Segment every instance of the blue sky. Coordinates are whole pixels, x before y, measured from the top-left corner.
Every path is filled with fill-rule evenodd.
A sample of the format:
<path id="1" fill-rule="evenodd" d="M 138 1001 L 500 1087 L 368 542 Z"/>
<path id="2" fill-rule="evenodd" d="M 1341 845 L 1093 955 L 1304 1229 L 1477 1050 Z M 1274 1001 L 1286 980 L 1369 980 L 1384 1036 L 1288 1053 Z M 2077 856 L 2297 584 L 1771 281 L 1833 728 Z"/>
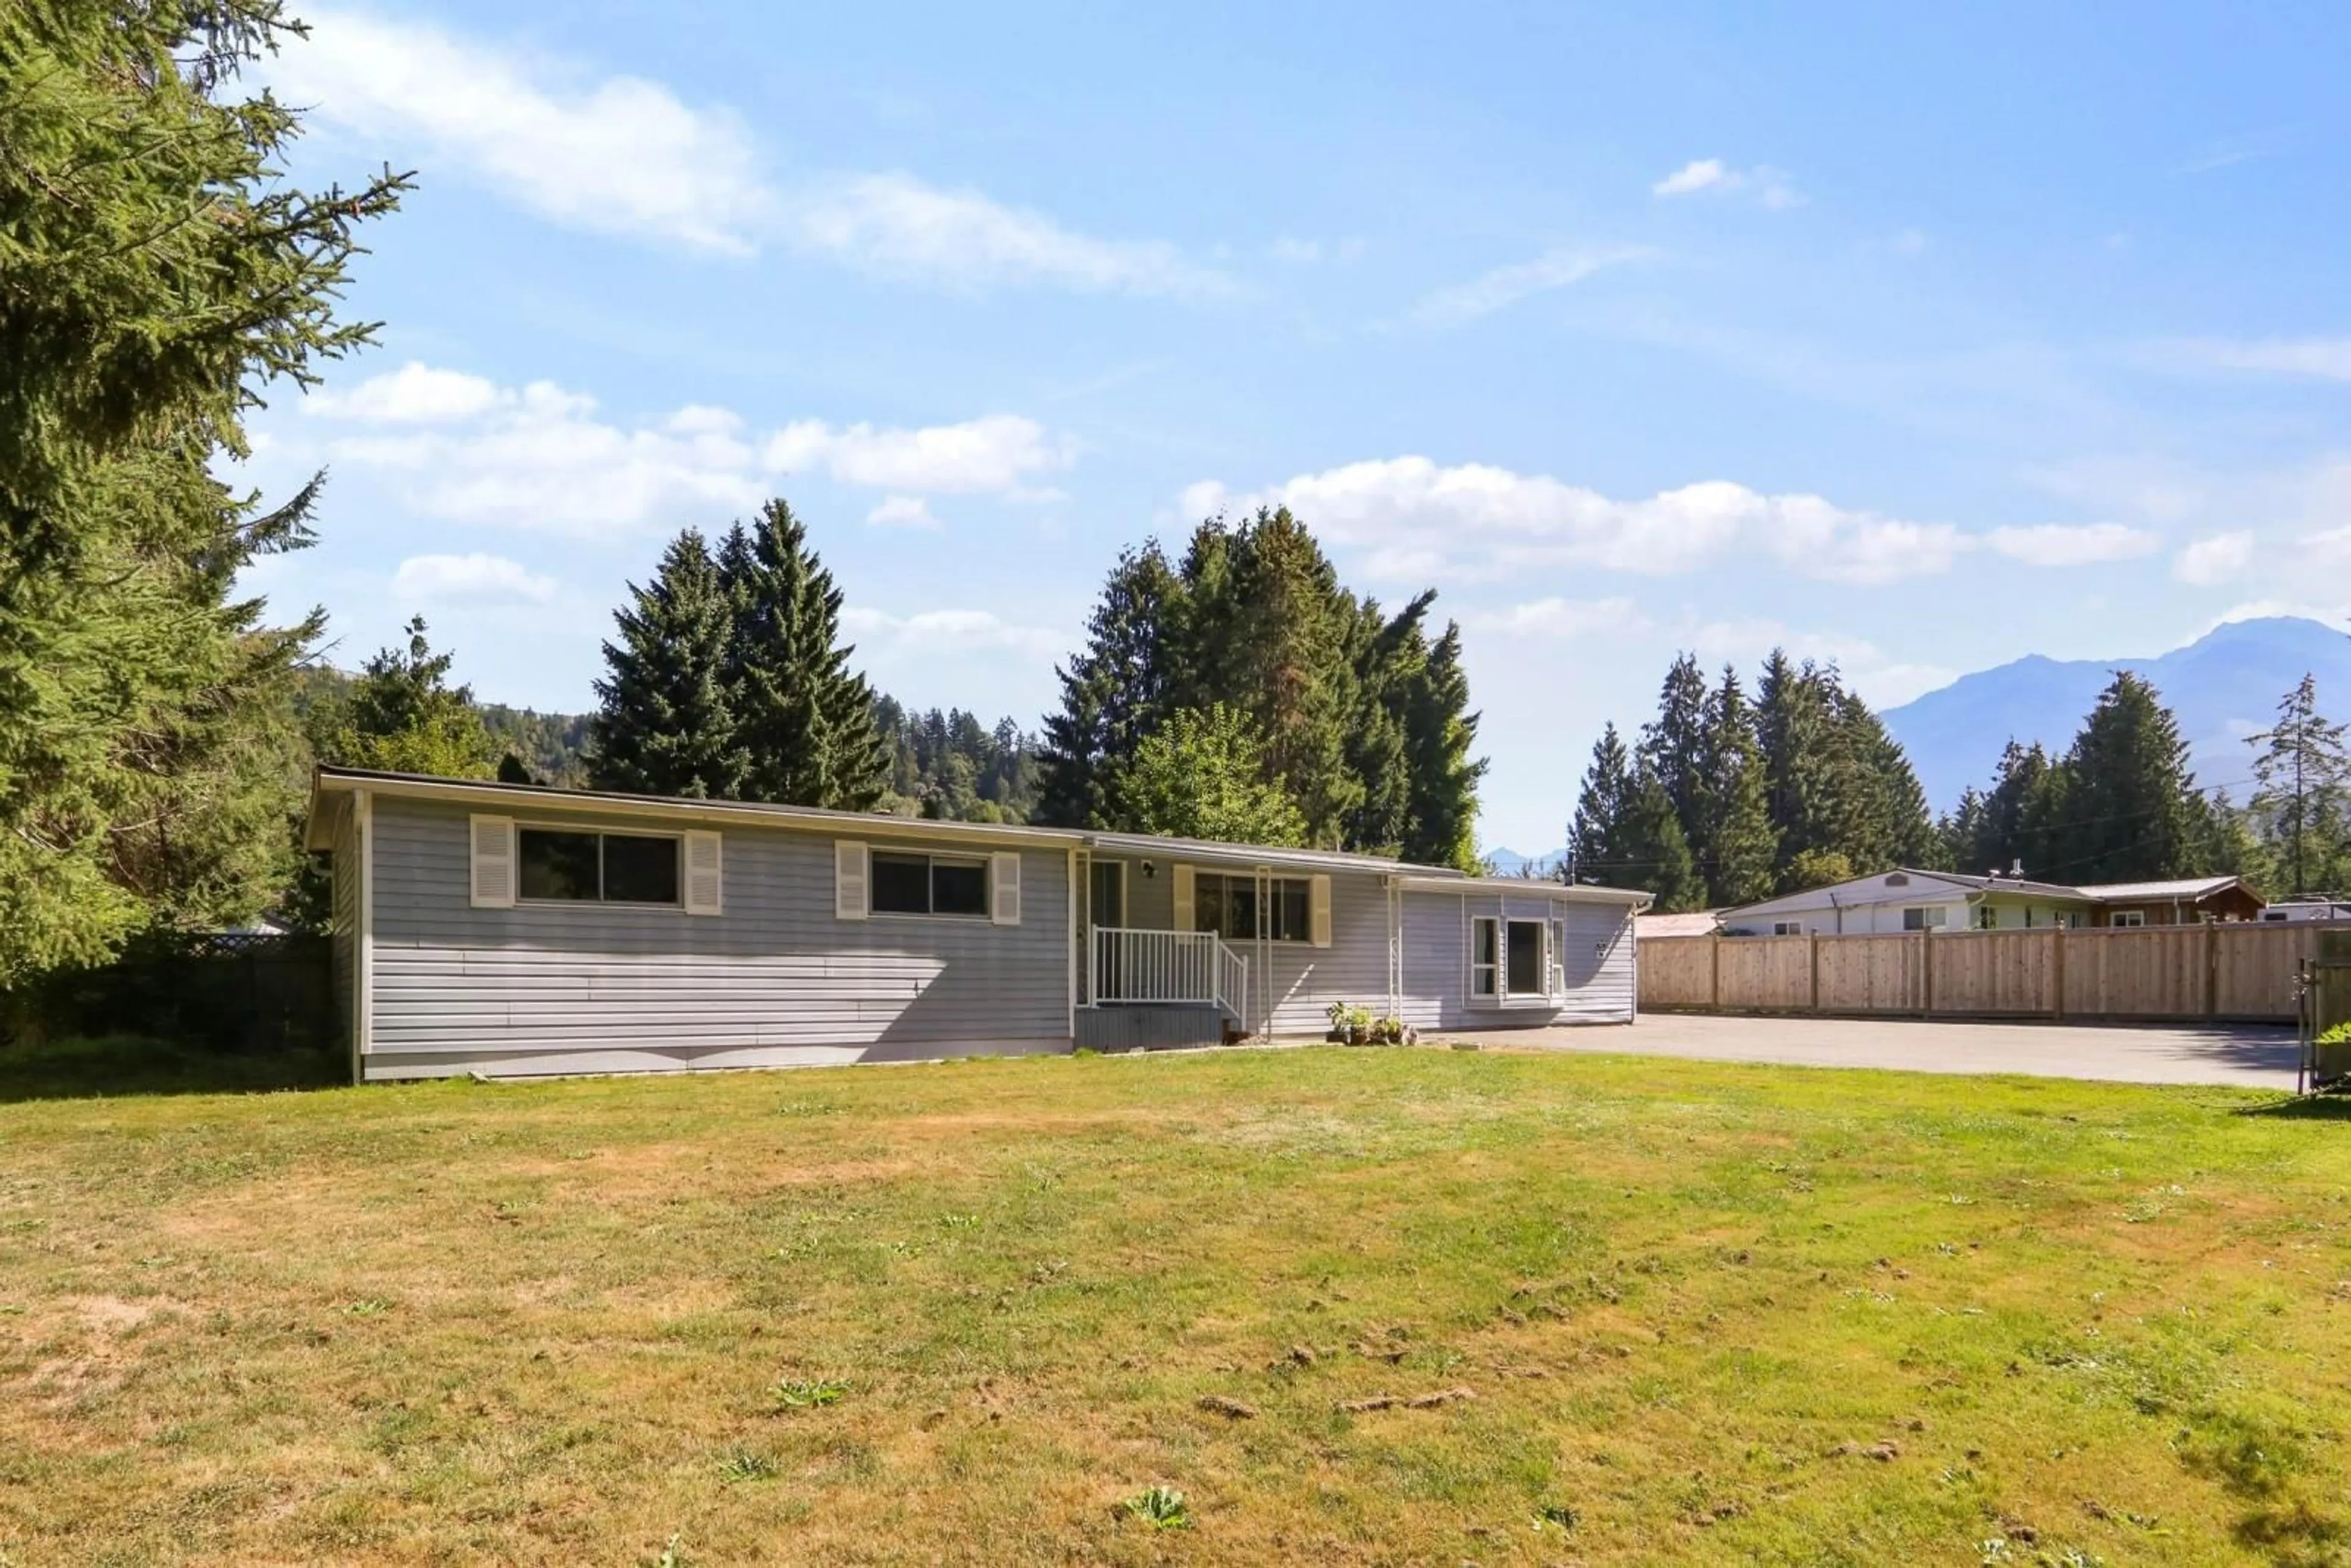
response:
<path id="1" fill-rule="evenodd" d="M 1464 628 L 1489 774 L 1483 842 L 1553 846 L 1600 724 L 1636 725 L 1677 647 L 1750 667 L 1773 643 L 1837 663 L 1881 706 L 2010 657 L 2151 654 L 2246 612 L 2343 613 L 2351 547 L 2351 323 L 2341 295 L 2351 111 L 2338 89 L 2351 19 L 2333 8 L 1977 6 L 1929 16 L 1883 6 L 1194 7 L 1158 21 L 1109 8 L 810 7 L 604 4 L 299 8 L 317 29 L 266 73 L 311 119 L 292 172 L 308 182 L 414 167 L 423 189 L 374 235 L 349 305 L 386 323 L 380 346 L 258 416 L 251 478 L 275 492 L 321 463 L 332 470 L 317 549 L 257 568 L 254 581 L 288 612 L 323 602 L 349 665 L 421 611 L 483 697 L 572 711 L 588 706 L 611 608 L 679 527 L 721 528 L 770 493 L 789 497 L 842 587 L 868 674 L 901 698 L 1037 721 L 1119 547 L 1267 500 L 1287 500 L 1322 537 L 1350 584 L 1395 603 L 1429 584 Z"/>

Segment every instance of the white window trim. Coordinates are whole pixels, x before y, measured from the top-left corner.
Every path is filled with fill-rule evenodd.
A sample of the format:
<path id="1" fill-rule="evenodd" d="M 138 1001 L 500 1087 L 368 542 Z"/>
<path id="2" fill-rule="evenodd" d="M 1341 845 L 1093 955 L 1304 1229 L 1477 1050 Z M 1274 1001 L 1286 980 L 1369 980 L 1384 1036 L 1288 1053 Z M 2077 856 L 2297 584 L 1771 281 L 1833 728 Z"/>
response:
<path id="1" fill-rule="evenodd" d="M 2145 911 L 2137 909 L 2115 910 L 2110 916 L 2108 924 L 2115 928 L 2130 929 L 2146 928 Z"/>
<path id="2" fill-rule="evenodd" d="M 1771 935 L 1777 936 L 1802 936 L 1806 933 L 1802 920 L 1774 921 Z"/>
<path id="3" fill-rule="evenodd" d="M 945 922 L 967 925 L 992 925 L 994 893 L 993 872 L 990 854 L 870 847 L 866 858 L 866 906 L 868 918 L 879 921 L 900 922 Z M 939 861 L 976 865 L 983 873 L 984 894 L 989 906 L 972 914 L 893 911 L 879 909 L 873 899 L 874 882 L 873 861 L 877 856 L 918 857 L 935 864 Z M 935 888 L 925 882 L 935 900 Z"/>
<path id="4" fill-rule="evenodd" d="M 1471 915 L 1466 936 L 1466 1004 L 1483 1010 L 1556 1009 L 1564 996 L 1563 952 L 1552 953 L 1555 927 L 1562 927 L 1565 922 L 1549 917 L 1502 913 L 1492 915 Z M 1531 992 L 1511 992 L 1509 984 L 1509 925 L 1531 925 L 1541 932 L 1542 951 L 1539 955 L 1543 988 Z M 1476 958 L 1476 925 L 1482 921 L 1496 922 L 1496 962 L 1491 966 L 1479 965 Z M 1496 989 L 1492 995 L 1480 995 L 1476 988 L 1478 971 L 1489 967 L 1495 971 Z M 1551 989 L 1555 980 L 1562 988 Z"/>
<path id="5" fill-rule="evenodd" d="M 667 912 L 683 915 L 686 911 L 684 830 L 624 829 L 531 819 L 514 819 L 514 907 L 536 909 L 611 909 Z M 591 899 L 530 898 L 523 896 L 520 886 L 522 865 L 522 835 L 526 831 L 575 833 L 669 840 L 674 843 L 678 861 L 678 899 L 670 903 Z M 600 883 L 601 875 L 601 851 L 600 843 Z"/>

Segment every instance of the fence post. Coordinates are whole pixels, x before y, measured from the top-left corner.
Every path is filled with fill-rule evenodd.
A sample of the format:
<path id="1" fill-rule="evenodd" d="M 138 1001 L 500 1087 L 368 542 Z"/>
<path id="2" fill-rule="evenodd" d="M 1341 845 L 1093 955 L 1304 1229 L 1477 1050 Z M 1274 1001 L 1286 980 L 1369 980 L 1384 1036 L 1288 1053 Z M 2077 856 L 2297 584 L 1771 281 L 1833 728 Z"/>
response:
<path id="1" fill-rule="evenodd" d="M 1809 1001 L 1808 1010 L 1815 1015 L 1820 1011 L 1819 934 L 1815 931 L 1808 933 Z"/>
<path id="2" fill-rule="evenodd" d="M 1709 935 L 1709 985 L 1708 1011 L 1720 1011 L 1719 988 L 1719 952 L 1721 938 L 1719 931 Z"/>
<path id="3" fill-rule="evenodd" d="M 2066 976 L 2065 964 L 2066 948 L 2065 936 L 2066 927 L 2061 924 L 2053 927 L 2053 956 L 2051 967 L 2053 993 L 2052 1012 L 2054 1021 L 2063 1022 L 2065 1017 Z"/>
<path id="4" fill-rule="evenodd" d="M 1920 933 L 1921 958 L 1922 1017 L 1933 1017 L 1934 993 L 1933 927 L 1922 925 Z"/>
<path id="5" fill-rule="evenodd" d="M 2203 923 L 2203 983 L 2202 1009 L 2204 1017 L 2209 1020 L 2217 1017 L 2218 983 L 2217 923 L 2208 917 Z"/>

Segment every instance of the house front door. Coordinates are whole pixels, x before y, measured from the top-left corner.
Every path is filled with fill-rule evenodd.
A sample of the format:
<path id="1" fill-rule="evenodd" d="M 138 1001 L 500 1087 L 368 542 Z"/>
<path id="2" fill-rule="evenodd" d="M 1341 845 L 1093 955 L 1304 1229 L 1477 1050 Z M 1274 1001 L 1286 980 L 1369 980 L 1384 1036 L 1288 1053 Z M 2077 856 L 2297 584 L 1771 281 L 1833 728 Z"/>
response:
<path id="1" fill-rule="evenodd" d="M 1100 935 L 1106 930 L 1115 931 L 1125 926 L 1125 865 L 1122 862 L 1096 860 L 1090 865 L 1088 883 L 1088 915 L 1094 949 L 1095 1000 L 1117 1000 L 1123 998 L 1123 946 L 1121 937 Z"/>

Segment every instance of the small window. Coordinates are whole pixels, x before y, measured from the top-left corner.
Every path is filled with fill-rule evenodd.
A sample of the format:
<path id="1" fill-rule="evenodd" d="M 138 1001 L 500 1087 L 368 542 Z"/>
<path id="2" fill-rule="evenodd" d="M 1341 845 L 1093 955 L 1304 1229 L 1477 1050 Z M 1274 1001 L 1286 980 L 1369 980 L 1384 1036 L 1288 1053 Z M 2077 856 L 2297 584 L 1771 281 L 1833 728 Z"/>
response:
<path id="1" fill-rule="evenodd" d="M 2111 925 L 2117 927 L 2142 927 L 2146 925 L 2145 912 L 2137 908 L 2113 911 L 2110 921 Z"/>
<path id="2" fill-rule="evenodd" d="M 1903 927 L 1906 932 L 1945 928 L 1948 918 L 1948 910 L 1941 906 L 1912 906 L 1903 910 Z"/>
<path id="3" fill-rule="evenodd" d="M 1499 921 L 1489 917 L 1479 917 L 1472 921 L 1471 996 L 1479 998 L 1498 998 L 1499 974 Z"/>
<path id="4" fill-rule="evenodd" d="M 872 909 L 877 914 L 985 917 L 988 913 L 988 862 L 979 859 L 875 850 L 871 856 Z"/>
<path id="5" fill-rule="evenodd" d="M 2263 922 L 2284 922 L 2288 917 L 2283 911 L 2263 911 L 2260 917 Z"/>
<path id="6" fill-rule="evenodd" d="M 1973 923 L 1975 929 L 1987 931 L 1998 929 L 1998 911 L 1995 907 L 1986 904 L 1976 908 Z"/>
<path id="7" fill-rule="evenodd" d="M 1215 933 L 1229 941 L 1253 940 L 1261 936 L 1270 940 L 1305 944 L 1311 941 L 1311 879 L 1278 877 L 1263 879 L 1266 889 L 1264 930 L 1259 929 L 1259 876 L 1200 872 L 1194 875 L 1194 930 Z"/>
<path id="8" fill-rule="evenodd" d="M 1775 921 L 1773 925 L 1771 934 L 1776 936 L 1787 936 L 1803 935 L 1803 927 L 1801 921 Z"/>
<path id="9" fill-rule="evenodd" d="M 674 837 L 526 828 L 519 830 L 518 897 L 528 902 L 591 902 L 676 905 L 679 901 L 678 840 Z"/>

